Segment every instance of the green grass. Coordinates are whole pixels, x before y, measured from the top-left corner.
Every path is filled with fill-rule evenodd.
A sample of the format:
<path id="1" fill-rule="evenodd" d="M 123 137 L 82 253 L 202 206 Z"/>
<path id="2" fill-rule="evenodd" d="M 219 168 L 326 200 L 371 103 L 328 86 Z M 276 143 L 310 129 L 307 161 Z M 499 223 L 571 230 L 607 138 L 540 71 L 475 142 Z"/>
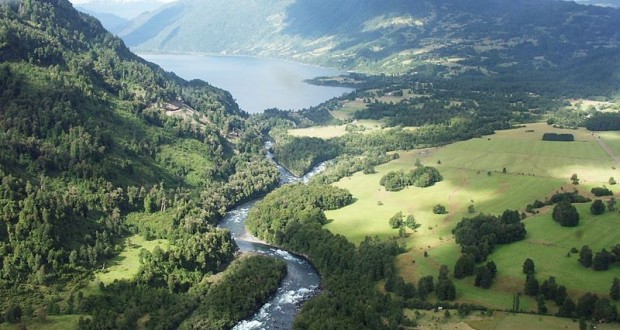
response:
<path id="1" fill-rule="evenodd" d="M 27 329 L 56 330 L 76 329 L 80 315 L 65 315 L 55 316 L 48 315 L 45 321 L 41 321 L 41 320 L 35 317 L 23 317 L 21 323 L 21 324 L 25 325 Z M 0 330 L 11 330 L 20 329 L 18 324 L 0 323 Z"/>
<path id="2" fill-rule="evenodd" d="M 346 128 L 347 124 L 342 125 L 320 126 L 306 128 L 294 129 L 288 130 L 288 134 L 292 136 L 303 137 L 314 137 L 323 139 L 327 139 L 335 137 L 339 137 L 347 134 Z M 358 126 L 364 127 L 364 131 L 361 133 L 369 133 L 377 131 L 382 129 L 381 126 L 383 124 L 379 121 L 373 120 L 360 120 L 353 123 Z"/>
<path id="3" fill-rule="evenodd" d="M 140 265 L 140 252 L 143 248 L 151 252 L 157 246 L 164 250 L 169 249 L 169 241 L 167 240 L 159 239 L 148 241 L 138 234 L 130 237 L 126 240 L 124 250 L 116 257 L 108 261 L 106 269 L 95 273 L 95 283 L 102 282 L 105 284 L 109 284 L 117 280 L 127 280 L 131 279 L 136 275 Z"/>
<path id="4" fill-rule="evenodd" d="M 476 212 L 499 214 L 506 209 L 524 210 L 525 206 L 537 199 L 543 200 L 557 191 L 578 189 L 587 196 L 591 187 L 604 185 L 611 176 L 620 177 L 614 168 L 615 164 L 599 144 L 596 136 L 582 129 L 569 131 L 554 129 L 544 124 L 532 124 L 525 128 L 503 131 L 491 136 L 460 142 L 440 148 L 399 153 L 400 159 L 376 167 L 377 173 L 370 175 L 359 173 L 339 181 L 336 185 L 350 190 L 356 200 L 351 206 L 325 213 L 330 221 L 326 228 L 358 244 L 366 236 L 394 237 L 399 233 L 388 226 L 388 219 L 398 211 L 413 215 L 422 226 L 415 231 L 408 230 L 409 237 L 398 239 L 410 249 L 397 257 L 396 265 L 399 272 L 407 281 L 417 282 L 419 276 L 436 275 L 440 265 L 445 263 L 451 270 L 460 254 L 460 247 L 455 243 L 451 231 L 459 220 L 469 215 L 467 209 L 469 205 L 474 205 Z M 522 289 L 525 278 L 521 270 L 524 259 L 529 257 L 535 260 L 539 282 L 553 275 L 559 283 L 568 287 L 570 294 L 577 295 L 589 290 L 605 296 L 620 266 L 605 272 L 596 272 L 579 266 L 576 255 L 565 257 L 570 248 L 588 244 L 596 251 L 620 243 L 620 233 L 609 229 L 619 227 L 620 217 L 617 213 L 608 213 L 598 217 L 590 216 L 588 204 L 578 206 L 583 222 L 576 228 L 563 228 L 551 220 L 548 208 L 538 215 L 527 218 L 525 222 L 528 233 L 526 240 L 497 248 L 490 258 L 498 265 L 498 278 L 491 290 L 478 289 L 473 284 L 473 278 L 456 281 L 458 300 L 501 309 L 510 308 L 512 304 L 512 295 Z M 399 192 L 387 192 L 378 182 L 389 171 L 412 169 L 418 157 L 424 165 L 438 167 L 445 180 L 429 188 L 410 187 Z M 544 142 L 540 139 L 545 132 L 568 132 L 575 135 L 576 142 Z M 438 203 L 445 205 L 449 212 L 445 215 L 434 215 L 431 208 Z M 526 310 L 536 309 L 533 299 L 523 297 L 521 307 Z M 577 173 L 582 183 L 577 186 L 569 184 L 571 173 Z M 617 137 L 620 148 L 620 133 L 606 133 L 603 138 Z M 508 173 L 501 173 L 504 166 Z"/>

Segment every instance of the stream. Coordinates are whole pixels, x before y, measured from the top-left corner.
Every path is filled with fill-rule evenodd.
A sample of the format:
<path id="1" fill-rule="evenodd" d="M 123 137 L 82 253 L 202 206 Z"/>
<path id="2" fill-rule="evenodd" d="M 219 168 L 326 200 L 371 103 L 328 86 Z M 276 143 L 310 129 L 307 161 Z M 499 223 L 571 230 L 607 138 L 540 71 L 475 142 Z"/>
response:
<path id="1" fill-rule="evenodd" d="M 233 329 L 237 330 L 256 329 L 291 329 L 293 322 L 303 303 L 313 297 L 319 292 L 320 276 L 311 264 L 304 259 L 272 246 L 259 242 L 247 233 L 245 227 L 245 221 L 251 208 L 263 198 L 259 198 L 241 205 L 229 211 L 219 224 L 220 227 L 228 229 L 242 252 L 254 252 L 270 256 L 285 261 L 287 265 L 287 274 L 273 297 L 266 303 L 250 318 L 239 322 Z M 276 164 L 280 173 L 280 185 L 298 182 L 307 182 L 313 176 L 324 170 L 327 165 L 325 162 L 318 165 L 301 178 L 295 176 L 280 165 Z M 267 141 L 266 145 L 267 151 L 273 146 Z M 272 160 L 273 156 L 269 151 L 268 156 Z"/>

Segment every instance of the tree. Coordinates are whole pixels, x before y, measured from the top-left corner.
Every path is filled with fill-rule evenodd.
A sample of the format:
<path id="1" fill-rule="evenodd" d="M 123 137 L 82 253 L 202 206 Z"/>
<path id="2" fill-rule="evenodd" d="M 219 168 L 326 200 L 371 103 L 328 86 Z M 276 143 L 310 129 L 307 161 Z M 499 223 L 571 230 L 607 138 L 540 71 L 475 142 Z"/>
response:
<path id="1" fill-rule="evenodd" d="M 535 265 L 533 260 L 529 258 L 528 258 L 524 261 L 523 268 L 523 273 L 529 275 L 533 275 L 535 272 Z"/>
<path id="2" fill-rule="evenodd" d="M 475 260 L 472 254 L 462 254 L 457 261 L 454 268 L 454 278 L 461 279 L 465 277 L 470 276 L 474 274 L 475 264 Z"/>
<path id="3" fill-rule="evenodd" d="M 435 290 L 433 289 L 435 289 L 433 276 L 423 276 L 425 277 L 421 277 L 418 281 L 418 293 L 423 300 L 429 294 Z"/>
<path id="4" fill-rule="evenodd" d="M 436 214 L 446 214 L 447 212 L 446 207 L 440 204 L 436 204 L 433 208 L 433 213 Z"/>
<path id="5" fill-rule="evenodd" d="M 609 269 L 609 266 L 612 261 L 613 257 L 606 249 L 602 249 L 601 251 L 596 253 L 593 259 L 592 264 L 592 268 L 597 271 L 600 271 Z"/>
<path id="6" fill-rule="evenodd" d="M 585 267 L 589 267 L 592 265 L 593 257 L 593 253 L 589 246 L 585 245 L 581 248 L 579 255 L 579 257 L 578 261 Z"/>
<path id="7" fill-rule="evenodd" d="M 556 305 L 561 306 L 564 302 L 565 301 L 567 296 L 568 296 L 566 287 L 563 285 L 559 285 L 556 291 L 556 294 L 554 299 L 556 303 Z"/>
<path id="8" fill-rule="evenodd" d="M 603 297 L 596 301 L 592 315 L 592 320 L 599 322 L 612 322 L 616 320 L 617 316 L 617 309 L 608 299 Z"/>
<path id="9" fill-rule="evenodd" d="M 615 208 L 616 203 L 617 203 L 615 198 L 613 197 L 611 197 L 607 202 L 607 209 L 610 211 L 615 211 L 616 207 Z"/>
<path id="10" fill-rule="evenodd" d="M 476 268 L 476 274 L 474 283 L 476 287 L 481 287 L 486 289 L 490 288 L 493 282 L 493 279 L 494 275 L 492 271 L 489 267 L 485 266 L 481 266 Z"/>
<path id="11" fill-rule="evenodd" d="M 573 174 L 572 175 L 570 179 L 572 183 L 572 184 L 577 185 L 579 184 L 579 179 L 577 174 L 575 173 Z"/>
<path id="12" fill-rule="evenodd" d="M 450 279 L 446 280 L 439 281 L 436 287 L 436 291 L 437 297 L 440 300 L 454 300 L 456 297 L 456 289 L 453 282 Z"/>
<path id="13" fill-rule="evenodd" d="M 567 227 L 573 227 L 578 225 L 579 221 L 579 214 L 577 210 L 568 200 L 565 199 L 555 205 L 554 210 L 553 208 L 552 218 L 561 225 Z"/>
<path id="14" fill-rule="evenodd" d="M 545 300 L 544 296 L 542 294 L 538 294 L 536 298 L 537 306 L 537 310 L 538 314 L 545 314 L 548 312 L 548 308 L 546 307 Z"/>
<path id="15" fill-rule="evenodd" d="M 539 293 L 539 283 L 537 279 L 532 275 L 528 275 L 527 274 L 525 283 L 524 292 L 526 295 L 535 296 Z"/>
<path id="16" fill-rule="evenodd" d="M 405 226 L 413 230 L 414 230 L 420 227 L 421 225 L 417 223 L 416 223 L 415 219 L 413 215 L 408 215 L 405 220 L 404 222 Z"/>
<path id="17" fill-rule="evenodd" d="M 613 178 L 615 177 L 610 177 L 608 183 L 611 185 L 615 185 L 617 183 L 615 179 Z"/>
<path id="18" fill-rule="evenodd" d="M 543 281 L 542 285 L 540 286 L 539 293 L 543 295 L 545 299 L 555 299 L 557 292 L 557 285 L 556 280 L 554 276 L 550 276 L 548 280 Z"/>
<path id="19" fill-rule="evenodd" d="M 22 316 L 22 309 L 20 305 L 15 304 L 11 304 L 6 310 L 4 313 L 4 318 L 7 322 L 12 323 L 16 323 L 20 321 Z"/>
<path id="20" fill-rule="evenodd" d="M 389 219 L 389 223 L 391 227 L 391 228 L 396 229 L 402 226 L 403 224 L 403 217 L 404 219 L 403 213 L 399 211 L 399 212 L 394 215 Z"/>
<path id="21" fill-rule="evenodd" d="M 579 299 L 577 304 L 576 309 L 577 316 L 582 317 L 589 319 L 591 318 L 598 300 L 598 296 L 590 292 L 586 292 L 586 293 L 582 295 Z"/>
<path id="22" fill-rule="evenodd" d="M 472 204 L 471 203 L 468 207 L 468 213 L 472 214 L 476 212 L 475 209 L 474 205 Z"/>
<path id="23" fill-rule="evenodd" d="M 572 317 L 576 307 L 574 302 L 573 301 L 570 297 L 566 297 L 563 302 L 560 306 L 558 310 L 557 316 L 562 317 Z"/>
<path id="24" fill-rule="evenodd" d="M 605 205 L 602 200 L 598 199 L 597 199 L 593 201 L 590 207 L 590 212 L 594 215 L 599 215 L 604 213 L 605 211 Z"/>
<path id="25" fill-rule="evenodd" d="M 609 295 L 611 299 L 616 300 L 614 301 L 620 300 L 620 279 L 616 277 L 615 277 L 612 282 L 611 288 L 610 289 L 610 293 Z"/>

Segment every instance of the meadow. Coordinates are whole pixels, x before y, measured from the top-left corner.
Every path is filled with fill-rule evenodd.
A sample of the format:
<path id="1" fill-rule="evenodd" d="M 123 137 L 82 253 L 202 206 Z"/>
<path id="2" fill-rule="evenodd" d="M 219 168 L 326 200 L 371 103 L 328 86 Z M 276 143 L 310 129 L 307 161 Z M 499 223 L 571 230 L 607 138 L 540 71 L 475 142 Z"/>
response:
<path id="1" fill-rule="evenodd" d="M 577 190 L 591 198 L 591 187 L 607 185 L 610 177 L 620 178 L 615 159 L 607 153 L 599 142 L 607 143 L 613 151 L 620 153 L 620 133 L 593 134 L 583 129 L 573 130 L 561 130 L 537 123 L 483 137 L 460 142 L 439 148 L 400 152 L 400 159 L 376 167 L 377 174 L 357 173 L 336 183 L 339 187 L 350 189 L 356 200 L 351 206 L 325 213 L 331 222 L 325 226 L 333 232 L 343 235 L 357 244 L 366 236 L 397 237 L 399 232 L 388 225 L 388 219 L 397 212 L 413 215 L 421 226 L 415 231 L 407 229 L 407 237 L 399 238 L 399 242 L 407 245 L 408 251 L 398 256 L 396 264 L 399 273 L 405 280 L 416 282 L 420 276 L 436 275 L 440 265 L 445 264 L 452 270 L 461 249 L 455 242 L 451 231 L 461 219 L 478 213 L 499 214 L 506 209 L 517 209 L 523 213 L 526 205 L 537 199 L 543 200 L 556 192 Z M 569 294 L 576 298 L 587 290 L 606 296 L 614 276 L 618 274 L 619 265 L 605 272 L 597 272 L 582 267 L 577 261 L 578 255 L 568 253 L 572 247 L 580 248 L 587 244 L 595 251 L 620 243 L 620 232 L 609 230 L 620 225 L 620 216 L 615 212 L 608 212 L 600 216 L 591 216 L 588 203 L 577 206 L 583 220 L 577 228 L 562 228 L 551 219 L 551 207 L 543 208 L 538 215 L 529 215 L 524 221 L 528 233 L 525 240 L 505 246 L 499 246 L 490 257 L 498 266 L 498 276 L 490 291 L 474 287 L 472 277 L 455 281 L 458 301 L 479 304 L 498 309 L 511 309 L 513 294 L 522 290 L 525 278 L 521 268 L 524 260 L 529 257 L 535 261 L 539 282 L 555 275 L 558 283 L 568 287 Z M 380 178 L 390 171 L 413 169 L 418 158 L 424 165 L 436 167 L 445 179 L 429 188 L 410 187 L 398 192 L 388 192 L 379 184 Z M 575 142 L 550 142 L 541 140 L 542 134 L 548 132 L 575 134 Z M 525 310 L 534 310 L 536 305 L 532 298 L 522 297 L 520 306 Z M 435 204 L 443 204 L 450 213 L 443 215 L 433 214 L 432 209 Z M 570 184 L 571 174 L 578 174 L 580 185 Z M 555 312 L 553 303 L 549 303 L 550 312 Z M 470 204 L 474 209 L 474 213 L 469 213 Z"/>

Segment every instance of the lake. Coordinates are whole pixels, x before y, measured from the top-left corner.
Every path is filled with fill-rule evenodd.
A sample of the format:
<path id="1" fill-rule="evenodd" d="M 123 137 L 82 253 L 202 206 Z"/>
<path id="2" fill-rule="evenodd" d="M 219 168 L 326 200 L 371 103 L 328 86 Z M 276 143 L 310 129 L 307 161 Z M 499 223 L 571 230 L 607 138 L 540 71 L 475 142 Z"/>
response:
<path id="1" fill-rule="evenodd" d="M 183 55 L 139 54 L 146 60 L 157 64 L 167 71 L 171 71 L 186 80 L 199 79 L 206 81 L 212 85 L 230 92 L 236 100 L 240 108 L 250 113 L 258 113 L 270 108 L 278 108 L 284 110 L 298 110 L 315 106 L 334 97 L 338 97 L 353 90 L 348 88 L 337 87 L 317 86 L 305 83 L 304 80 L 322 76 L 336 76 L 342 74 L 342 71 L 334 70 L 287 61 L 249 57 L 227 56 Z"/>

